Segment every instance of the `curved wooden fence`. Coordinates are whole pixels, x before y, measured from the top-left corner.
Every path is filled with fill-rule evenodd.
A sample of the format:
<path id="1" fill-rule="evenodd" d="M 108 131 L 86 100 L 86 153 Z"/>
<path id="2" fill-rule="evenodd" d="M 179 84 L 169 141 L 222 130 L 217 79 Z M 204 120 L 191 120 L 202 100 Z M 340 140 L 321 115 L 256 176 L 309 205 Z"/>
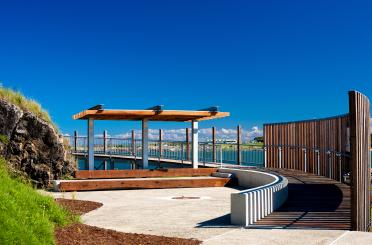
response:
<path id="1" fill-rule="evenodd" d="M 264 135 L 266 151 L 266 167 L 275 168 L 283 168 L 300 170 L 328 177 L 340 181 L 342 180 L 342 175 L 349 171 L 349 155 L 348 150 L 349 146 L 348 139 L 349 118 L 348 115 L 343 115 L 324 119 L 282 123 L 264 124 Z"/>
<path id="2" fill-rule="evenodd" d="M 271 168 L 277 168 L 294 169 L 313 173 L 319 175 L 328 177 L 341 182 L 349 176 L 351 181 L 352 205 L 352 229 L 357 230 L 366 231 L 370 225 L 370 208 L 369 197 L 370 175 L 370 131 L 369 133 L 370 108 L 369 101 L 367 97 L 360 93 L 355 91 L 349 91 L 349 113 L 344 115 L 321 119 L 292 122 L 264 124 L 265 158 L 265 166 Z"/>

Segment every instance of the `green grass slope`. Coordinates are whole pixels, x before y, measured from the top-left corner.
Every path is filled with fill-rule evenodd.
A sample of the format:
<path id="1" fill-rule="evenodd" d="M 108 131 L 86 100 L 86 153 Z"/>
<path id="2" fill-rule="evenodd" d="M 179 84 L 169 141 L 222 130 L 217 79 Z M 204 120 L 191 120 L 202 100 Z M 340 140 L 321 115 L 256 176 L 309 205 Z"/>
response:
<path id="1" fill-rule="evenodd" d="M 11 178 L 6 167 L 6 161 L 0 157 L 0 244 L 54 244 L 54 226 L 63 226 L 77 219 L 55 203 L 52 197 L 44 196 L 39 193 L 31 186 L 24 183 L 17 179 Z"/>

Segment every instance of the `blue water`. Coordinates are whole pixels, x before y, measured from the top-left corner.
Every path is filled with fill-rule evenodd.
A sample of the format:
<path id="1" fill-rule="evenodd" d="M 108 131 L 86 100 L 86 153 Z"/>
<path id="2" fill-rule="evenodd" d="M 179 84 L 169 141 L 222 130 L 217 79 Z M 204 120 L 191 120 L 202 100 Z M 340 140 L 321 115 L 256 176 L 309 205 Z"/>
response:
<path id="1" fill-rule="evenodd" d="M 104 158 L 95 158 L 94 165 L 95 169 L 98 170 L 105 170 L 105 164 L 106 166 L 106 170 L 124 170 L 137 169 L 141 168 L 141 161 L 128 160 L 124 159 Z M 164 168 L 178 168 L 182 167 L 180 164 L 164 163 L 149 161 L 149 169 Z M 79 170 L 87 170 L 88 168 L 87 158 L 83 157 L 78 157 L 76 158 L 77 164 L 77 166 Z"/>

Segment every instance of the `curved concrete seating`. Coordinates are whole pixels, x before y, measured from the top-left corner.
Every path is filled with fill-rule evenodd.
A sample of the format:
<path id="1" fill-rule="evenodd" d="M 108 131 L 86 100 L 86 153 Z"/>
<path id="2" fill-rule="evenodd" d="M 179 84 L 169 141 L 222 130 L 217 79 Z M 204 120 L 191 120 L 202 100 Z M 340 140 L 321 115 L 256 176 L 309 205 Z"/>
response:
<path id="1" fill-rule="evenodd" d="M 250 189 L 231 194 L 231 223 L 237 225 L 248 226 L 261 219 L 280 207 L 286 200 L 288 196 L 288 181 L 285 177 L 269 173 L 254 170 L 221 168 L 217 170 L 222 173 L 230 173 L 234 175 L 238 182 L 239 186 L 245 187 Z"/>

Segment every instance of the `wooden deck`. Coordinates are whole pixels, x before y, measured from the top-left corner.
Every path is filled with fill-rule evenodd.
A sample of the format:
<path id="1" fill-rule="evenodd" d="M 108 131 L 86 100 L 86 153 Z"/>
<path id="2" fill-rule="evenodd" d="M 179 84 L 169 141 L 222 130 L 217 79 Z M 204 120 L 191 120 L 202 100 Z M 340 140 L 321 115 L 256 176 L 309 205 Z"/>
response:
<path id="1" fill-rule="evenodd" d="M 294 170 L 274 169 L 270 169 L 269 171 L 275 172 L 288 178 L 289 182 L 289 197 L 285 204 L 280 208 L 271 214 L 249 227 L 252 228 L 261 228 L 298 229 L 333 229 L 350 230 L 351 226 L 351 216 L 350 187 L 334 180 L 320 176 Z"/>

